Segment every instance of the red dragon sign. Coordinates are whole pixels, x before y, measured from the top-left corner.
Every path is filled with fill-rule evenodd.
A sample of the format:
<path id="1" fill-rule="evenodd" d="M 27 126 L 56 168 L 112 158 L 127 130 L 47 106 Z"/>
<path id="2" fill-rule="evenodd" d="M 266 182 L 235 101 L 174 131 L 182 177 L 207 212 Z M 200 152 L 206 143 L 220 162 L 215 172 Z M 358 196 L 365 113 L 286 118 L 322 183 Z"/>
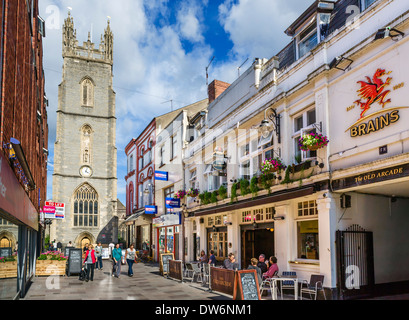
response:
<path id="1" fill-rule="evenodd" d="M 377 102 L 384 108 L 386 104 L 391 102 L 391 98 L 385 101 L 386 96 L 390 93 L 390 90 L 384 90 L 386 86 L 389 86 L 392 79 L 391 77 L 388 77 L 385 82 L 380 78 L 386 74 L 390 74 L 391 72 L 386 73 L 384 69 L 377 69 L 377 70 L 371 80 L 368 76 L 367 78 L 367 82 L 363 81 L 358 81 L 357 83 L 361 84 L 361 88 L 357 91 L 360 97 L 360 99 L 354 102 L 359 105 L 362 110 L 360 115 L 360 119 L 363 118 L 367 110 L 370 109 L 371 105 Z M 361 99 L 365 99 L 367 100 L 362 103 Z"/>
<path id="2" fill-rule="evenodd" d="M 386 99 L 392 90 L 385 89 L 391 84 L 392 78 L 388 76 L 393 72 L 386 72 L 384 68 L 377 69 L 372 78 L 366 76 L 366 81 L 357 81 L 361 88 L 357 90 L 360 99 L 355 101 L 353 106 L 349 107 L 347 111 L 352 110 L 356 104 L 361 108 L 360 118 L 345 131 L 350 131 L 351 137 L 363 136 L 383 129 L 400 120 L 400 115 L 399 113 L 401 109 L 408 109 L 408 107 L 398 106 L 389 108 L 385 108 L 386 104 L 391 103 L 391 99 Z M 367 111 L 377 102 L 382 108 L 381 110 L 376 110 L 367 115 Z M 403 83 L 392 88 L 395 90 L 403 86 Z M 382 78 L 386 76 L 385 80 Z"/>

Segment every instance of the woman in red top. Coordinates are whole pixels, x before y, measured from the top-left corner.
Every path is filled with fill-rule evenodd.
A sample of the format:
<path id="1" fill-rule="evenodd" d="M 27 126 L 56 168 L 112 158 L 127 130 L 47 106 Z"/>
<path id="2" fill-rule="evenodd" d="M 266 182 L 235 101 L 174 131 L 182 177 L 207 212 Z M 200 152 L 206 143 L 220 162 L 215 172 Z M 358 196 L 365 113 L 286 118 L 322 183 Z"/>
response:
<path id="1" fill-rule="evenodd" d="M 97 260 L 94 248 L 92 244 L 91 244 L 85 254 L 84 264 L 85 264 L 87 272 L 86 279 L 87 283 L 89 280 L 93 281 L 94 274 L 94 270 L 95 264 Z"/>
<path id="2" fill-rule="evenodd" d="M 272 278 L 273 276 L 277 276 L 278 274 L 279 269 L 277 263 L 277 258 L 273 256 L 271 256 L 269 260 L 270 267 L 269 268 L 267 272 L 263 273 L 263 278 Z"/>

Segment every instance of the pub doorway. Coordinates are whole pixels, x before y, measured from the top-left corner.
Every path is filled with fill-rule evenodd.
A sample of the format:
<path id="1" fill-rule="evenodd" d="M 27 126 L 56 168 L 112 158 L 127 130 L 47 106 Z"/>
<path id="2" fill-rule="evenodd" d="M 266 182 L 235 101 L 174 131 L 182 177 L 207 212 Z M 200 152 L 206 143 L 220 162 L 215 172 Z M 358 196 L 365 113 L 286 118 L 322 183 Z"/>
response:
<path id="1" fill-rule="evenodd" d="M 268 260 L 270 256 L 275 256 L 274 237 L 274 223 L 269 223 L 257 224 L 257 226 L 249 225 L 245 225 L 241 226 L 241 268 L 247 268 L 250 263 L 251 258 L 258 258 L 260 254 L 264 254 L 266 256 L 266 260 Z"/>

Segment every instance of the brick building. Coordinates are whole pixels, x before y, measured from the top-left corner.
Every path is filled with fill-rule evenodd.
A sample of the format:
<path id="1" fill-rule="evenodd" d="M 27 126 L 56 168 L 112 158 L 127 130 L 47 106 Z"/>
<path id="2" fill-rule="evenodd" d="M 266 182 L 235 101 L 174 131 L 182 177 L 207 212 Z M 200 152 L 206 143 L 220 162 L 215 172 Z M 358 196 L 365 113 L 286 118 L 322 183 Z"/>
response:
<path id="1" fill-rule="evenodd" d="M 35 256 L 41 248 L 41 227 L 39 223 L 39 213 L 46 197 L 47 164 L 48 148 L 47 101 L 44 90 L 44 73 L 42 65 L 43 54 L 42 41 L 44 35 L 44 20 L 39 17 L 38 1 L 4 0 L 0 2 L 0 23 L 1 27 L 0 54 L 0 104 L 0 139 L 1 143 L 0 162 L 0 247 L 1 251 L 0 258 L 5 258 L 18 260 L 19 273 L 15 268 L 12 278 L 17 278 L 17 281 L 2 281 L 9 276 L 0 274 L 0 299 L 14 298 L 24 295 L 26 283 L 34 273 L 35 267 Z M 25 252 L 30 252 L 27 258 Z"/>

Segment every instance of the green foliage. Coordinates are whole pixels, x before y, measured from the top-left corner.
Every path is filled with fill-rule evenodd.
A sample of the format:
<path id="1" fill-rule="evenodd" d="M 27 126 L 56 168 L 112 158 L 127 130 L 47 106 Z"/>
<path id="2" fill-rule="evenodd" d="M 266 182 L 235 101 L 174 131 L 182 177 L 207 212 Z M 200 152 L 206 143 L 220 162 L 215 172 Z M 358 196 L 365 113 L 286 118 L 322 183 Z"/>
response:
<path id="1" fill-rule="evenodd" d="M 211 201 L 212 193 L 211 193 L 207 191 L 205 191 L 204 194 L 204 204 L 208 204 L 212 202 Z"/>
<path id="2" fill-rule="evenodd" d="M 255 175 L 254 178 L 253 176 L 250 182 L 250 190 L 253 196 L 253 197 L 257 196 L 258 190 L 259 192 L 258 183 L 258 179 Z"/>
<path id="3" fill-rule="evenodd" d="M 237 200 L 237 184 L 235 183 L 233 183 L 231 189 L 231 202 L 233 202 L 236 198 Z"/>
<path id="4" fill-rule="evenodd" d="M 218 191 L 219 195 L 221 198 L 223 200 L 227 198 L 227 190 L 225 186 L 223 185 L 221 185 Z"/>
<path id="5" fill-rule="evenodd" d="M 249 185 L 249 181 L 245 179 L 242 179 L 239 181 L 240 185 L 240 191 L 242 196 L 246 195 L 250 193 Z"/>
<path id="6" fill-rule="evenodd" d="M 213 191 L 211 194 L 210 202 L 213 203 L 217 203 L 217 197 L 218 193 L 217 191 Z"/>

